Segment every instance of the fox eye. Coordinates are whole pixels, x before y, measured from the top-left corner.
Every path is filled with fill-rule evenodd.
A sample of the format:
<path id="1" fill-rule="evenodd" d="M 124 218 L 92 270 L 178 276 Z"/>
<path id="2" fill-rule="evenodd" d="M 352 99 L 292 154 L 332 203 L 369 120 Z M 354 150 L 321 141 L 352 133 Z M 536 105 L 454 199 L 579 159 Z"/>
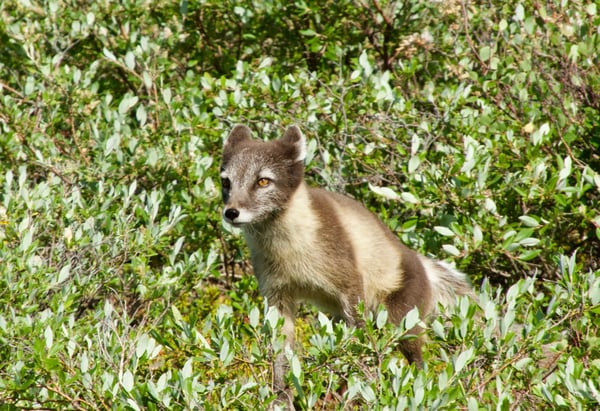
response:
<path id="1" fill-rule="evenodd" d="M 229 190 L 231 186 L 230 180 L 227 178 L 222 178 L 221 180 L 222 188 L 226 190 Z"/>
<path id="2" fill-rule="evenodd" d="M 267 178 L 261 178 L 259 179 L 258 179 L 257 183 L 259 187 L 266 187 L 272 182 Z"/>

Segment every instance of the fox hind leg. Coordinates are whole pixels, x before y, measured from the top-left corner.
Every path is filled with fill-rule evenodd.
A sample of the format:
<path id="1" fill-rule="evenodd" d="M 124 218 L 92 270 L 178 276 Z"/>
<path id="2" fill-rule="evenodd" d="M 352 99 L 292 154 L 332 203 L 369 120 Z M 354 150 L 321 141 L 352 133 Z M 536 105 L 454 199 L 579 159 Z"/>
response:
<path id="1" fill-rule="evenodd" d="M 402 320 L 413 308 L 417 307 L 422 318 L 428 314 L 431 297 L 430 286 L 426 278 L 415 276 L 404 282 L 402 287 L 388 295 L 385 302 L 385 305 L 391 320 L 394 324 L 399 324 Z M 407 331 L 409 337 L 400 341 L 398 347 L 409 363 L 413 363 L 419 368 L 423 368 L 422 349 L 424 338 L 422 335 L 423 330 L 420 326 L 416 326 Z"/>

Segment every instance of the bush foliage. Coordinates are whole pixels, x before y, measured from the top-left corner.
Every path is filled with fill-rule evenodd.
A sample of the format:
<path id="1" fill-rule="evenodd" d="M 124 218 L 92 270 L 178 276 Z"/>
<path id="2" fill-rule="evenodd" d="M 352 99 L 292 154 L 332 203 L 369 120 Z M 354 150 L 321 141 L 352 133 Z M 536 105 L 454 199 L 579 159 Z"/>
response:
<path id="1" fill-rule="evenodd" d="M 290 124 L 299 123 L 310 140 L 307 178 L 313 183 L 355 196 L 375 212 L 413 249 L 450 260 L 470 275 L 481 299 L 479 305 L 465 300 L 432 320 L 428 327 L 427 369 L 415 371 L 393 349 L 404 329 L 387 325 L 385 311 L 368 318 L 365 330 L 354 330 L 309 311 L 298 332 L 303 349 L 290 355 L 289 383 L 294 387 L 297 409 L 467 409 L 597 408 L 600 402 L 600 5 L 575 1 L 474 3 L 462 1 L 377 0 L 156 2 L 148 0 L 108 2 L 9 0 L 0 3 L 0 402 L 0 409 L 265 409 L 275 399 L 269 383 L 271 351 L 281 349 L 280 319 L 260 301 L 242 241 L 221 227 L 218 170 L 221 143 L 234 123 L 246 123 L 264 138 L 276 137 Z"/>

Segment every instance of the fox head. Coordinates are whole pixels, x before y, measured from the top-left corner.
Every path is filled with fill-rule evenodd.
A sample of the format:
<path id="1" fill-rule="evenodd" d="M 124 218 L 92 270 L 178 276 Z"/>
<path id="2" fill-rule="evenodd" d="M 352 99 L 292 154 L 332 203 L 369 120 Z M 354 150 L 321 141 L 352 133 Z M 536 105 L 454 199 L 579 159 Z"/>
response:
<path id="1" fill-rule="evenodd" d="M 290 198 L 303 180 L 304 162 L 306 155 L 306 141 L 298 126 L 290 126 L 281 138 L 267 142 L 252 139 L 250 129 L 244 125 L 236 125 L 224 143 L 221 170 L 222 195 L 224 204 L 223 219 L 234 226 L 240 227 L 262 223 L 276 216 L 284 210 Z"/>

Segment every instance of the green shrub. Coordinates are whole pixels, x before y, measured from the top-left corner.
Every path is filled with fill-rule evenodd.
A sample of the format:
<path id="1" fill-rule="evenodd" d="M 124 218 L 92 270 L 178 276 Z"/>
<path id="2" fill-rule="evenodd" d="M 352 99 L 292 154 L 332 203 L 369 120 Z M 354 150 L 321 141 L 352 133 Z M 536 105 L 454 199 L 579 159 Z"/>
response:
<path id="1" fill-rule="evenodd" d="M 234 123 L 244 122 L 265 139 L 276 137 L 291 123 L 300 123 L 309 140 L 308 180 L 356 197 L 379 215 L 407 244 L 423 252 L 454 260 L 472 279 L 481 297 L 479 306 L 467 300 L 433 318 L 428 327 L 427 366 L 422 372 L 408 366 L 393 347 L 405 333 L 385 322 L 385 311 L 367 318 L 365 330 L 352 330 L 308 309 L 299 329 L 299 350 L 289 354 L 289 379 L 298 409 L 456 409 L 594 409 L 600 401 L 600 266 L 600 158 L 600 54 L 598 5 L 573 2 L 472 4 L 458 1 L 303 1 L 105 2 L 8 0 L 0 4 L 0 399 L 0 409 L 265 409 L 276 398 L 270 387 L 270 357 L 282 347 L 279 317 L 260 300 L 242 241 L 220 227 L 218 169 L 222 141 Z"/>

